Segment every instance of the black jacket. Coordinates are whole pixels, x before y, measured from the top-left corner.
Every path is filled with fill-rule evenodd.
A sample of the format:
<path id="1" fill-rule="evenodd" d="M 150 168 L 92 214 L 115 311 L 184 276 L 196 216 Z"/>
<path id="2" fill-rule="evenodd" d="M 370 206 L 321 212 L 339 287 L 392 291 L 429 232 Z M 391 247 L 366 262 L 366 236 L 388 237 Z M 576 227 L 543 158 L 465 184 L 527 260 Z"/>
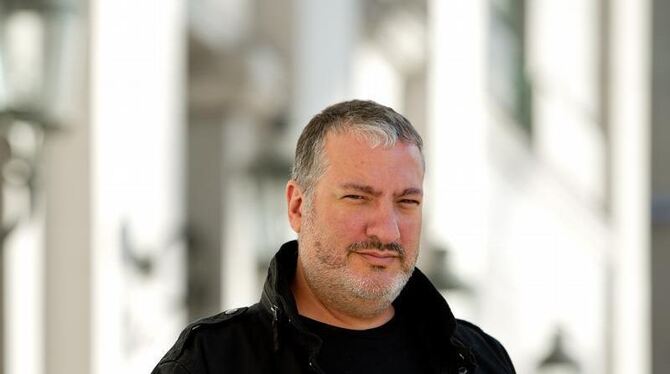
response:
<path id="1" fill-rule="evenodd" d="M 283 245 L 271 263 L 260 302 L 250 307 L 231 310 L 193 323 L 183 331 L 175 344 L 157 365 L 151 374 L 215 374 L 262 373 L 283 374 L 322 373 L 316 358 L 321 342 L 319 337 L 307 331 L 298 318 L 296 306 L 289 287 L 295 272 L 297 257 L 297 242 L 293 241 Z M 395 308 L 402 308 L 414 325 L 413 328 L 427 353 L 435 374 L 456 374 L 515 373 L 512 362 L 502 345 L 496 340 L 471 323 L 455 319 L 446 301 L 419 270 L 415 270 L 404 289 L 394 303 Z"/>

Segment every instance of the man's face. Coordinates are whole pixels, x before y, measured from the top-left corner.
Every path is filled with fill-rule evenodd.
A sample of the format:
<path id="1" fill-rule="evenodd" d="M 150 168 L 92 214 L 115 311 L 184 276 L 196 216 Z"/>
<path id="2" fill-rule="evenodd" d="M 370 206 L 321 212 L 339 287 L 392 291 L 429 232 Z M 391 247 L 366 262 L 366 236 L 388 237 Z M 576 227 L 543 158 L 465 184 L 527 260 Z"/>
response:
<path id="1" fill-rule="evenodd" d="M 314 186 L 310 203 L 305 206 L 301 218 L 294 227 L 299 233 L 300 251 L 299 258 L 308 284 L 314 293 L 325 301 L 346 308 L 353 308 L 363 300 L 371 302 L 381 309 L 388 307 L 404 286 L 413 270 L 418 254 L 422 217 L 422 187 L 424 174 L 422 156 L 415 145 L 398 142 L 395 146 L 388 148 L 381 146 L 373 148 L 362 137 L 349 133 L 331 133 L 326 138 L 325 144 L 326 172 Z"/>

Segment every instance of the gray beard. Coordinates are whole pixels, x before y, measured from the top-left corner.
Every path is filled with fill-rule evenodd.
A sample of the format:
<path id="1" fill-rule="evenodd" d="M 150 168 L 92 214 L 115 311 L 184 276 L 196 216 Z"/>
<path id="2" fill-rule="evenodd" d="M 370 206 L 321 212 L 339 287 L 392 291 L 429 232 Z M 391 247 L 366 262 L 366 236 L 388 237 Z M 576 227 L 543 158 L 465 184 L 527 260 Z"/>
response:
<path id="1" fill-rule="evenodd" d="M 348 271 L 346 256 L 343 261 L 335 256 L 328 256 L 329 250 L 322 247 L 322 243 L 315 240 L 311 245 L 315 252 L 313 256 L 299 256 L 303 268 L 307 284 L 315 295 L 328 306 L 355 317 L 362 318 L 367 318 L 376 316 L 387 310 L 400 293 L 411 276 L 414 269 L 413 265 L 394 276 L 390 283 L 380 281 L 374 278 L 360 278 Z M 384 271 L 380 267 L 379 272 Z"/>

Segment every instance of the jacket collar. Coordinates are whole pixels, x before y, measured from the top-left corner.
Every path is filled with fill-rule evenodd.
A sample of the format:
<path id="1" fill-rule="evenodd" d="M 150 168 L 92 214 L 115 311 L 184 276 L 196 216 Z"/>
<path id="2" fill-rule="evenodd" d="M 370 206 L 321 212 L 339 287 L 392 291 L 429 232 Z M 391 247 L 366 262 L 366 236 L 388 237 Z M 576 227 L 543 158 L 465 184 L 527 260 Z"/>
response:
<path id="1" fill-rule="evenodd" d="M 438 348 L 448 346 L 453 350 L 461 351 L 468 350 L 453 338 L 456 327 L 456 321 L 450 308 L 442 296 L 419 269 L 416 269 L 394 303 L 397 310 L 408 316 L 410 321 L 414 322 L 417 333 L 428 337 L 427 348 L 436 352 L 442 351 Z M 290 288 L 292 280 L 295 275 L 298 253 L 298 241 L 289 241 L 282 246 L 271 261 L 260 302 L 262 306 L 270 315 L 272 320 L 275 351 L 279 349 L 280 325 L 286 323 L 294 328 L 302 338 L 301 342 L 307 347 L 319 349 L 320 339 L 306 330 L 300 322 L 295 301 Z M 435 360 L 440 360 L 440 355 L 436 353 Z"/>
<path id="2" fill-rule="evenodd" d="M 271 261 L 261 297 L 261 305 L 272 314 L 281 313 L 283 318 L 295 320 L 298 314 L 296 305 L 290 288 L 292 280 L 295 275 L 298 252 L 298 246 L 297 241 L 291 241 L 282 245 Z"/>

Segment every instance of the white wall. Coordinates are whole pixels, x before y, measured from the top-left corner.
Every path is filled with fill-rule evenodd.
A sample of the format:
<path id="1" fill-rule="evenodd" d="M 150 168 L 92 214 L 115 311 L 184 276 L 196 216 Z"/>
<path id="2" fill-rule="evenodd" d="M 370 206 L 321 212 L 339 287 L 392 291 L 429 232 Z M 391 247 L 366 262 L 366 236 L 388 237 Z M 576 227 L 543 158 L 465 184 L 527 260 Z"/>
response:
<path id="1" fill-rule="evenodd" d="M 487 78 L 489 62 L 487 56 L 489 1 L 429 1 L 432 52 L 429 69 L 430 99 L 429 130 L 425 140 L 428 146 L 429 199 L 427 238 L 443 243 L 452 251 L 452 267 L 475 290 L 466 306 L 460 297 L 454 306 L 457 316 L 471 320 L 502 341 L 513 358 L 518 372 L 531 373 L 548 352 L 555 327 L 564 329 L 568 351 L 580 362 L 584 372 L 603 373 L 606 367 L 605 331 L 606 301 L 605 292 L 611 230 L 601 209 L 605 179 L 605 139 L 592 112 L 597 102 L 597 79 L 595 67 L 595 2 L 529 2 L 528 52 L 535 91 L 534 131 L 531 141 L 496 105 L 489 93 Z M 570 14 L 570 27 L 566 31 L 563 23 L 566 19 L 555 14 Z"/>

